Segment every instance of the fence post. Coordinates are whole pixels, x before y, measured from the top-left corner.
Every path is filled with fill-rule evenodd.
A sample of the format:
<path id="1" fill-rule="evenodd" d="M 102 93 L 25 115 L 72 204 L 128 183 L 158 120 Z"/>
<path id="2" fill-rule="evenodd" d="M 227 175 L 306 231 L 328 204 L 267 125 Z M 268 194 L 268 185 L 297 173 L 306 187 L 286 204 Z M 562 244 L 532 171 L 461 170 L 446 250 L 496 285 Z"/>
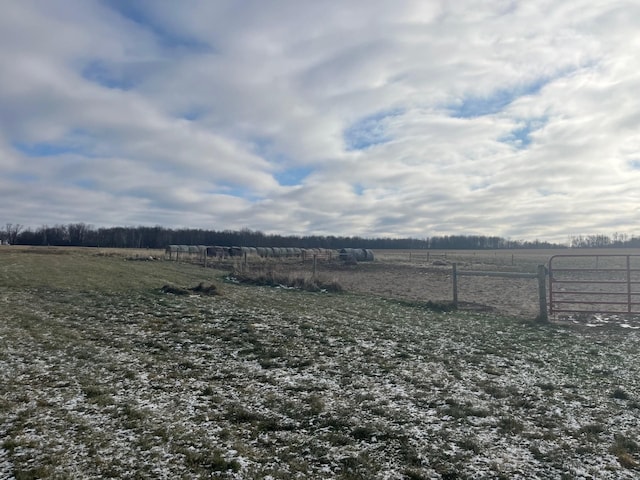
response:
<path id="1" fill-rule="evenodd" d="M 538 277 L 539 299 L 539 313 L 538 322 L 548 322 L 547 304 L 546 297 L 546 270 L 545 265 L 538 265 Z"/>
<path id="2" fill-rule="evenodd" d="M 630 256 L 628 255 L 626 256 L 627 284 L 627 311 L 629 314 L 632 313 L 632 294 L 631 269 Z"/>
<path id="3" fill-rule="evenodd" d="M 317 277 L 316 276 L 317 264 L 317 256 L 315 253 L 313 256 L 313 278 Z"/>
<path id="4" fill-rule="evenodd" d="M 456 309 L 458 308 L 458 296 L 457 275 L 457 264 L 453 262 L 452 267 L 452 271 L 453 293 L 453 304 Z"/>

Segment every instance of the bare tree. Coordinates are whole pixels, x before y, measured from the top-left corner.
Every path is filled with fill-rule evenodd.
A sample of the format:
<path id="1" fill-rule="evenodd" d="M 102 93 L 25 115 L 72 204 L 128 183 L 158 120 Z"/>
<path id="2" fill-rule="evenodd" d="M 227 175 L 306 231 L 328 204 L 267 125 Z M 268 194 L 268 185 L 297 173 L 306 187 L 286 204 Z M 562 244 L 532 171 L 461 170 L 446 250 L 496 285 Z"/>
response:
<path id="1" fill-rule="evenodd" d="M 12 245 L 15 244 L 18 236 L 23 227 L 22 225 L 18 224 L 7 223 L 5 227 L 5 236 L 8 243 Z"/>

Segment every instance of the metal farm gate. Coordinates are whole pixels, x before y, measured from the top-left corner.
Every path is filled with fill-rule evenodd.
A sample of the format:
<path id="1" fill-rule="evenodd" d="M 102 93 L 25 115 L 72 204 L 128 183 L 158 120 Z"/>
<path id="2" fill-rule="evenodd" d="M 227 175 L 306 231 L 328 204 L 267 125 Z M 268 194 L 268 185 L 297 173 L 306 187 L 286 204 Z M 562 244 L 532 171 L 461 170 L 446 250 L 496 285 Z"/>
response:
<path id="1" fill-rule="evenodd" d="M 640 255 L 556 255 L 551 257 L 548 264 L 549 282 L 549 314 L 564 313 L 640 314 Z"/>

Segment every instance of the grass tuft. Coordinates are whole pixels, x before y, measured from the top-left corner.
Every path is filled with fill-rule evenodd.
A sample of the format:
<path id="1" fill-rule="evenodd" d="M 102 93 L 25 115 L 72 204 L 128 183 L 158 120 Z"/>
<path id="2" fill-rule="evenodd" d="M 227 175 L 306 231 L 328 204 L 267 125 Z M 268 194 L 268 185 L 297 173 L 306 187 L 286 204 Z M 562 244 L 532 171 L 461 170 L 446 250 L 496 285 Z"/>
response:
<path id="1" fill-rule="evenodd" d="M 609 451 L 615 455 L 622 466 L 629 469 L 637 469 L 640 465 L 639 461 L 634 455 L 640 454 L 640 445 L 634 440 L 625 435 L 619 434 L 615 436 L 614 444 Z"/>
<path id="2" fill-rule="evenodd" d="M 167 284 L 161 287 L 161 292 L 176 295 L 188 295 L 196 293 L 197 294 L 207 296 L 219 295 L 220 291 L 216 285 L 212 283 L 206 285 L 204 282 L 200 282 L 199 284 L 194 287 L 188 288 Z"/>
<path id="3" fill-rule="evenodd" d="M 176 295 L 188 295 L 190 294 L 189 290 L 185 288 L 167 284 L 162 287 L 161 288 L 161 292 Z"/>
<path id="4" fill-rule="evenodd" d="M 623 400 L 627 400 L 631 397 L 630 396 L 626 391 L 619 387 L 618 387 L 611 393 L 611 397 L 617 399 Z"/>

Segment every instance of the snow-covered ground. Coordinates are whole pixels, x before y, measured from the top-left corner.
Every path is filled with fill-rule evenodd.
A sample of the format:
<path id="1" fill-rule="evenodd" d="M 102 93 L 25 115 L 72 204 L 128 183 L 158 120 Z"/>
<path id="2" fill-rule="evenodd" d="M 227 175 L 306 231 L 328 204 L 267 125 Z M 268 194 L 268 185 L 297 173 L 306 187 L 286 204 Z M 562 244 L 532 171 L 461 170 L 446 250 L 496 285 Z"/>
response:
<path id="1" fill-rule="evenodd" d="M 568 324 L 545 326 L 487 314 L 432 312 L 414 305 L 367 296 L 315 294 L 272 288 L 226 285 L 223 297 L 175 296 L 152 292 L 110 296 L 51 289 L 0 291 L 0 478 L 184 478 L 291 479 L 556 478 L 631 479 L 640 477 L 640 377 L 639 330 L 604 324 L 591 327 Z"/>

